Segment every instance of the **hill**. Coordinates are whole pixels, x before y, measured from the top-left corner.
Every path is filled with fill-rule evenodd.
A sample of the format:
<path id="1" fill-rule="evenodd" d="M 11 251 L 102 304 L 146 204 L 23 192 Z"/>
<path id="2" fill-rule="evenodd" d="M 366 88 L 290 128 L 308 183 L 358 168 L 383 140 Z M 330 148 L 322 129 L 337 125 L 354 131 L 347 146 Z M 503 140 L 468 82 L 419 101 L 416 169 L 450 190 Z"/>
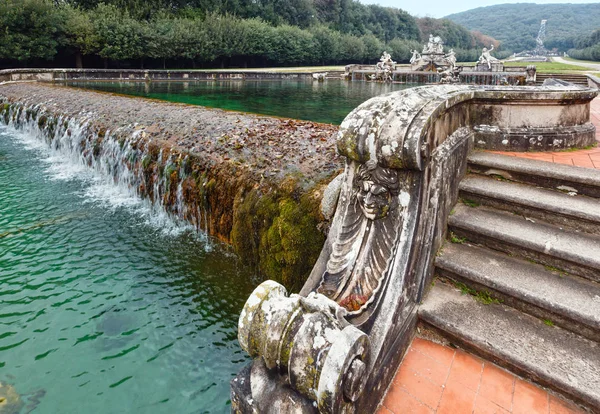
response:
<path id="1" fill-rule="evenodd" d="M 547 19 L 545 45 L 549 48 L 556 47 L 562 51 L 570 48 L 574 39 L 584 35 L 588 35 L 594 30 L 600 28 L 600 3 L 582 4 L 551 4 L 518 3 L 514 4 L 504 4 L 477 8 L 463 12 L 450 15 L 446 17 L 470 30 L 476 30 L 501 41 L 503 49 L 518 52 L 535 48 L 535 41 L 542 19 Z"/>

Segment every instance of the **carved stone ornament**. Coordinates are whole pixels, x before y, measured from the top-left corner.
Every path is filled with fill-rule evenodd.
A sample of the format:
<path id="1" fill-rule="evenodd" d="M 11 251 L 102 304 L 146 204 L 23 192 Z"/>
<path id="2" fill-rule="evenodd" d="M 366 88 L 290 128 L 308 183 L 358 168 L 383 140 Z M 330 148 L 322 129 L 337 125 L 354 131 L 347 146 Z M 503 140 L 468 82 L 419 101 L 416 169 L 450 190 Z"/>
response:
<path id="1" fill-rule="evenodd" d="M 291 387 L 313 402 L 320 412 L 341 413 L 356 400 L 363 390 L 367 377 L 366 373 L 370 354 L 370 343 L 367 335 L 344 320 L 345 310 L 336 303 L 322 295 L 314 292 L 305 297 L 293 294 L 288 297 L 284 287 L 274 281 L 266 281 L 257 287 L 247 301 L 238 321 L 238 338 L 241 346 L 252 358 L 261 358 L 267 369 L 276 368 L 287 376 L 287 381 Z"/>
<path id="2" fill-rule="evenodd" d="M 358 165 L 351 193 L 351 200 L 347 203 L 342 228 L 333 244 L 333 250 L 327 263 L 327 270 L 323 276 L 318 292 L 334 300 L 352 315 L 359 314 L 371 302 L 374 295 L 379 289 L 393 256 L 393 252 L 401 225 L 401 218 L 399 206 L 400 181 L 398 170 L 383 168 L 373 160 Z"/>

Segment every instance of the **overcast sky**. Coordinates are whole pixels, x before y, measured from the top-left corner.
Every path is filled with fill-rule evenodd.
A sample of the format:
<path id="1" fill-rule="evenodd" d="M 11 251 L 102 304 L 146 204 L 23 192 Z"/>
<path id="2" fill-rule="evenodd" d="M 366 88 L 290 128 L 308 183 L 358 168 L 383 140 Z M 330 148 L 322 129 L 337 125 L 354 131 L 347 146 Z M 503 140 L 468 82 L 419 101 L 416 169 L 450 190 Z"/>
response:
<path id="1" fill-rule="evenodd" d="M 558 3 L 596 3 L 599 1 L 573 0 L 568 1 L 562 0 L 546 0 L 528 1 L 524 0 L 518 1 L 486 0 L 463 0 L 459 1 L 453 0 L 428 0 L 424 1 L 412 0 L 358 0 L 365 4 L 378 4 L 383 6 L 401 8 L 418 17 L 431 17 L 440 18 L 450 14 L 468 10 L 475 8 L 497 4 L 526 2 L 539 4 Z"/>

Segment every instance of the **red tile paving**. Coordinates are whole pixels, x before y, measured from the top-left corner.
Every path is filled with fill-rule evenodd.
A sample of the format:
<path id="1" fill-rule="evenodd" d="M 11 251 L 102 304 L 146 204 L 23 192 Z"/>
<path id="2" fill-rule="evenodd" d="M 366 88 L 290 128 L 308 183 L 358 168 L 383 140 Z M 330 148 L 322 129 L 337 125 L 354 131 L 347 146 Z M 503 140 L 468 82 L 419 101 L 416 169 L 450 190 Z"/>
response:
<path id="1" fill-rule="evenodd" d="M 528 152 L 524 153 L 506 152 L 492 151 L 495 153 L 511 156 L 572 165 L 582 167 L 600 169 L 600 145 L 596 147 L 588 150 L 567 151 L 545 152 Z M 596 140 L 600 142 L 600 96 L 591 102 L 590 107 L 591 122 L 596 126 Z"/>
<path id="2" fill-rule="evenodd" d="M 445 346 L 420 338 L 415 338 L 408 351 L 399 369 L 377 414 L 445 414 L 461 414 L 465 413 L 488 414 L 520 413 L 527 414 L 576 414 L 585 413 L 580 408 L 532 384 L 493 364 L 468 353 Z M 600 169 L 600 146 L 587 150 L 534 153 L 495 152 L 501 154 L 583 167 Z M 600 143 L 600 97 L 593 100 L 591 104 L 591 120 L 596 127 L 596 138 Z"/>
<path id="3" fill-rule="evenodd" d="M 583 410 L 569 402 L 563 400 L 543 389 L 519 378 L 492 363 L 483 360 L 471 354 L 416 337 L 411 345 L 399 369 L 377 414 L 461 414 L 465 413 L 490 414 L 518 413 L 529 414 L 584 414 Z"/>

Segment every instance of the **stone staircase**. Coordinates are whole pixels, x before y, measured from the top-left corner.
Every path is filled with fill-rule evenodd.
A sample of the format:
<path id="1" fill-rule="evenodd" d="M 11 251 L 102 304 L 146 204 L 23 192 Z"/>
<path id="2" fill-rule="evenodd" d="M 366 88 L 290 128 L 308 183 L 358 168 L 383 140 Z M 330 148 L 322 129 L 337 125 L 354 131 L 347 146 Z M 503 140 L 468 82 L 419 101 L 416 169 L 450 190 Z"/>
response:
<path id="1" fill-rule="evenodd" d="M 574 74 L 570 73 L 560 74 L 538 73 L 536 75 L 536 84 L 541 86 L 546 79 L 558 79 L 572 83 L 576 85 L 584 86 L 588 87 L 588 80 L 585 74 Z"/>
<path id="2" fill-rule="evenodd" d="M 600 171 L 475 151 L 469 156 L 468 174 L 460 184 L 459 201 L 448 219 L 448 239 L 435 260 L 436 281 L 424 300 L 419 311 L 421 323 L 457 344 L 542 385 L 552 389 L 581 404 L 591 411 L 600 413 Z"/>

